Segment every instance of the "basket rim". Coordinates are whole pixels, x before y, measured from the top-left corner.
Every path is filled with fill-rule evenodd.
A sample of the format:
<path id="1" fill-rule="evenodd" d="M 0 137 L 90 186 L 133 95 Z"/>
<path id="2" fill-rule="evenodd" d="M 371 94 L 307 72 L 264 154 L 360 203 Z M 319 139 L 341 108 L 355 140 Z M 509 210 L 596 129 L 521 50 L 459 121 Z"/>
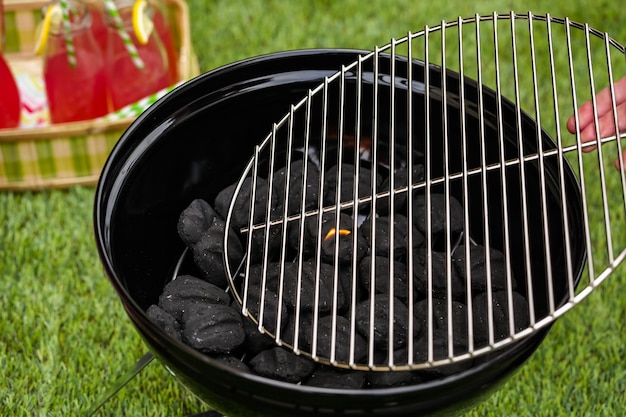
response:
<path id="1" fill-rule="evenodd" d="M 58 138 L 65 138 L 69 136 L 84 136 L 117 130 L 124 129 L 130 125 L 135 118 L 130 117 L 114 121 L 100 120 L 90 120 L 74 122 L 62 123 L 46 126 L 30 128 L 22 128 L 0 129 L 0 143 L 7 142 L 15 143 L 19 142 L 48 140 Z"/>

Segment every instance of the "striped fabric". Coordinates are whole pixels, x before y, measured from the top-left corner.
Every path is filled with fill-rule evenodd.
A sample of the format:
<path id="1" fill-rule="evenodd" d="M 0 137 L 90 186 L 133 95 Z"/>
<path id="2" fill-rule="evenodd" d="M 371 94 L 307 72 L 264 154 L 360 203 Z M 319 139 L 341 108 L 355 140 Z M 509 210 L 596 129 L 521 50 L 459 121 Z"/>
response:
<path id="1" fill-rule="evenodd" d="M 20 141 L 14 142 L 0 141 L 0 189 L 20 189 L 27 188 L 32 189 L 48 187 L 63 186 L 78 179 L 81 184 L 94 184 L 112 148 L 123 132 L 123 128 L 99 134 L 91 134 L 87 136 L 72 136 L 61 138 Z"/>

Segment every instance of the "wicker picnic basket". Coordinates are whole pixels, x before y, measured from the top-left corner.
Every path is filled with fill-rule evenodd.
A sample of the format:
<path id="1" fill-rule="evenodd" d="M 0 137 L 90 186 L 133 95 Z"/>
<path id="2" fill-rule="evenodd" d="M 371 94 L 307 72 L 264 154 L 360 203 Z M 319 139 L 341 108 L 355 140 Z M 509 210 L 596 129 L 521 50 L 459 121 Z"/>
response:
<path id="1" fill-rule="evenodd" d="M 48 124 L 37 127 L 23 127 L 12 129 L 0 129 L 0 190 L 21 190 L 68 187 L 75 185 L 92 185 L 97 182 L 100 172 L 112 147 L 137 115 L 132 113 L 121 117 L 57 124 Z M 34 54 L 36 25 L 42 18 L 42 9 L 50 0 L 4 0 L 6 41 L 5 46 L 5 58 L 14 72 L 27 73 L 35 78 L 43 78 L 41 57 Z M 190 37 L 189 18 L 187 4 L 182 0 L 165 0 L 169 13 L 179 56 L 178 67 L 179 81 L 188 80 L 199 73 L 198 62 L 193 52 Z"/>

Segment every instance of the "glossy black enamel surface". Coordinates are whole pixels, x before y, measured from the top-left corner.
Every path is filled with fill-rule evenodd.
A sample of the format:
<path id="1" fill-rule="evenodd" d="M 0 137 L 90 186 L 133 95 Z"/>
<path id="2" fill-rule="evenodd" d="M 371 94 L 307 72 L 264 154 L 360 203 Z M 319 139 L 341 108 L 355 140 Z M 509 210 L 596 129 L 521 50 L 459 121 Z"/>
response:
<path id="1" fill-rule="evenodd" d="M 486 357 L 468 371 L 439 380 L 412 386 L 369 390 L 330 390 L 283 383 L 235 371 L 168 337 L 149 320 L 143 311 L 155 302 L 172 273 L 184 247 L 177 235 L 176 224 L 180 213 L 195 197 L 211 201 L 221 189 L 237 180 L 255 145 L 265 138 L 274 122 L 284 116 L 291 104 L 303 98 L 309 88 L 313 88 L 344 65 L 352 63 L 361 52 L 344 50 L 310 50 L 279 53 L 239 62 L 203 75 L 183 85 L 152 106 L 125 132 L 106 163 L 97 190 L 94 218 L 97 244 L 103 264 L 130 318 L 152 351 L 183 384 L 216 409 L 229 416 L 302 416 L 325 415 L 400 416 L 453 414 L 476 404 L 504 382 L 538 347 L 548 330 L 543 330 L 505 350 Z M 458 76 L 449 73 L 449 129 L 458 131 Z M 579 209 L 580 194 L 573 174 L 568 172 L 569 217 L 572 224 L 580 224 L 582 218 Z M 507 141 L 506 154 L 515 155 L 516 120 L 513 106 L 506 102 L 502 111 L 506 134 L 514 138 Z M 540 279 L 544 271 L 542 234 L 531 232 L 533 243 L 532 279 Z M 523 115 L 522 129 L 526 143 L 525 153 L 531 153 L 538 143 L 533 121 Z M 493 93 L 485 92 L 485 117 L 494 121 L 487 129 L 496 129 L 496 101 Z M 547 193 L 558 194 L 556 160 L 548 163 Z M 574 231 L 571 238 L 581 274 L 584 257 L 581 235 Z M 490 223 L 496 231 L 502 220 L 498 210 L 498 193 L 494 191 L 492 197 L 496 208 L 490 211 Z M 475 106 L 468 106 L 468 132 L 476 131 L 478 114 Z M 564 270 L 562 249 L 556 248 L 552 255 L 554 271 Z M 476 102 L 477 92 L 475 83 L 467 81 L 466 100 Z M 435 133 L 441 129 L 441 114 L 435 111 L 432 117 Z M 538 175 L 528 174 L 529 187 L 538 188 Z M 557 196 L 548 200 L 555 213 L 561 212 Z M 538 310 L 546 307 L 545 293 L 535 300 Z M 500 186 L 499 177 L 489 175 L 488 180 L 495 190 Z M 433 67 L 431 79 L 435 88 L 441 73 Z M 519 183 L 517 171 L 511 170 L 508 181 Z M 497 143 L 488 153 L 491 160 L 498 157 Z M 424 95 L 418 82 L 411 88 L 417 96 Z M 470 207 L 475 214 L 482 210 L 481 200 Z M 458 147 L 453 147 L 453 160 L 462 160 Z M 559 237 L 563 229 L 557 225 L 549 233 Z M 516 274 L 527 273 L 522 264 L 515 264 Z M 543 146 L 554 147 L 549 138 L 541 136 Z M 564 283 L 556 292 L 564 297 L 568 287 Z M 536 196 L 530 198 L 531 208 L 541 203 Z M 514 239 L 512 250 L 521 250 L 519 239 Z M 441 107 L 441 95 L 433 94 L 432 99 Z M 480 158 L 475 154 L 469 157 L 473 165 Z M 452 184 L 452 193 L 459 194 L 458 184 Z M 482 224 L 471 224 L 473 230 L 480 230 Z M 493 240 L 497 246 L 499 233 L 494 233 Z M 434 152 L 441 152 L 440 145 L 434 144 Z M 511 205 L 520 205 L 516 198 L 512 197 Z M 424 124 L 417 121 L 416 132 Z M 423 111 L 417 103 L 415 113 Z M 493 133 L 490 140 L 498 141 Z"/>

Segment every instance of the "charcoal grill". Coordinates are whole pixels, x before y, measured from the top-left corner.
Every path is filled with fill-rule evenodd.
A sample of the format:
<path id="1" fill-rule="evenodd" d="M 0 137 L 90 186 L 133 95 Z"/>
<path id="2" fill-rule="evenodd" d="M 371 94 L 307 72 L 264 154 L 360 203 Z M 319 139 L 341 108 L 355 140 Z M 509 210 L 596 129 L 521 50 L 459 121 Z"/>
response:
<path id="1" fill-rule="evenodd" d="M 512 14 L 471 17 L 426 28 L 371 51 L 298 51 L 255 58 L 210 72 L 175 90 L 143 114 L 120 139 L 105 166 L 97 191 L 95 214 L 97 242 L 103 263 L 133 322 L 154 353 L 184 385 L 225 415 L 263 415 L 272 416 L 341 414 L 374 415 L 446 415 L 467 409 L 494 390 L 535 351 L 556 319 L 581 301 L 617 267 L 624 256 L 622 237 L 613 231 L 623 226 L 625 174 L 605 170 L 621 152 L 620 134 L 583 143 L 580 133 L 571 136 L 564 127 L 568 117 L 584 102 L 625 72 L 624 47 L 604 33 L 564 18 Z M 242 260 L 224 256 L 231 289 L 244 313 L 278 344 L 325 364 L 366 371 L 417 370 L 467 364 L 437 379 L 406 386 L 364 390 L 326 389 L 277 381 L 237 371 L 169 337 L 145 315 L 177 268 L 184 248 L 171 227 L 191 200 L 200 196 L 210 201 L 232 182 L 238 183 L 232 202 L 243 201 L 245 224 L 233 225 L 234 209 L 225 216 L 248 252 Z M 376 298 L 376 258 L 369 263 L 369 285 L 357 284 L 356 261 L 363 261 L 355 248 L 360 237 L 369 239 L 368 247 L 377 250 L 383 234 L 389 235 L 387 251 L 392 259 L 399 257 L 409 271 L 425 270 L 423 282 L 407 280 L 405 355 L 389 354 L 397 342 L 396 321 L 388 318 L 383 353 L 376 353 L 380 341 L 365 337 L 366 355 L 356 358 L 356 321 L 349 321 L 347 352 L 338 355 L 337 316 L 355 317 L 356 301 Z M 251 277 L 268 286 L 269 262 L 320 265 L 322 245 L 331 264 L 337 265 L 346 242 L 350 250 L 345 262 L 349 270 L 343 308 L 339 306 L 339 268 L 335 266 L 327 312 L 319 315 L 319 292 L 313 294 L 315 311 L 306 312 L 296 290 L 294 315 L 312 314 L 313 328 L 293 323 L 290 339 L 279 323 L 265 323 L 262 299 L 256 310 L 249 290 Z M 339 180 L 326 201 L 322 190 L 308 208 L 305 193 L 290 193 L 294 184 L 306 185 L 315 166 L 327 179 L 330 166 L 337 165 L 334 178 L 353 177 L 367 167 L 371 185 L 364 190 L 353 180 L 345 197 Z M 307 161 L 294 182 L 284 181 L 284 188 L 268 187 L 269 210 L 256 210 L 254 190 L 247 196 L 242 184 L 261 178 L 289 178 L 302 158 Z M 360 234 L 361 227 L 396 223 L 404 212 L 408 226 L 404 245 L 394 246 L 397 229 Z M 482 302 L 471 280 L 472 251 L 482 246 L 484 263 Z M 452 320 L 458 303 L 464 304 L 466 342 L 455 342 L 463 329 Z M 303 240 L 308 218 L 316 239 L 305 256 Z M 516 323 L 516 292 L 523 297 L 526 319 Z M 314 330 L 324 315 L 331 318 L 328 335 Z M 368 308 L 365 323 L 370 335 L 378 311 Z M 265 241 L 260 254 L 249 252 L 255 235 Z M 505 272 L 497 277 L 490 269 L 497 257 Z M 280 293 L 286 298 L 284 273 L 278 273 Z M 442 254 L 443 269 L 434 268 L 434 253 Z M 197 134 L 208 124 L 215 129 L 208 138 Z M 248 271 L 260 260 L 261 273 L 253 277 Z M 341 227 L 342 213 L 348 216 L 352 228 Z M 495 312 L 506 318 L 503 329 L 495 320 Z M 321 224 L 336 229 L 331 233 L 319 233 Z M 419 322 L 422 339 L 411 338 Z M 285 245 L 290 231 L 297 246 Z M 324 352 L 320 337 L 331 336 Z M 399 295 L 394 283 L 386 283 L 392 294 Z M 435 279 L 435 271 L 444 270 L 442 282 Z M 453 230 L 451 222 L 460 218 L 462 226 Z M 382 277 L 396 276 L 392 265 Z M 422 204 L 424 218 L 413 217 Z M 452 281 L 453 273 L 464 274 L 460 281 Z M 419 301 L 426 314 L 416 316 Z M 395 301 L 382 306 L 395 312 Z M 387 223 L 378 219 L 395 212 Z M 441 210 L 429 208 L 438 200 Z M 505 298 L 492 302 L 496 293 Z"/>

